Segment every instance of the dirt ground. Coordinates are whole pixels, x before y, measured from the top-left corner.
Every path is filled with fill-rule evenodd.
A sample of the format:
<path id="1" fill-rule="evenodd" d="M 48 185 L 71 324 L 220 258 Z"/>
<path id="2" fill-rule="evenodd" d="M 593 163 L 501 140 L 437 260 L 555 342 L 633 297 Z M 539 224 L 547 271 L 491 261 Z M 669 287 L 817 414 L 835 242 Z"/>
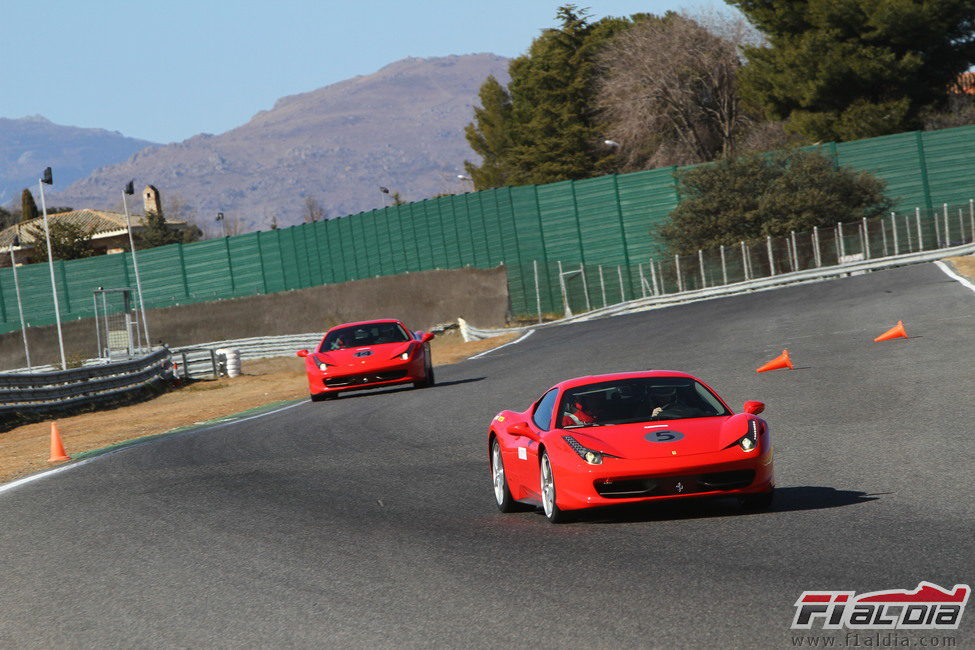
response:
<path id="1" fill-rule="evenodd" d="M 244 361 L 241 376 L 233 379 L 198 381 L 138 404 L 56 419 L 68 455 L 74 455 L 138 438 L 158 434 L 273 403 L 307 397 L 303 360 L 293 357 Z M 0 482 L 5 482 L 55 465 L 48 463 L 51 425 L 49 420 L 16 428 L 0 434 Z M 464 343 L 455 329 L 437 337 L 431 344 L 434 364 L 438 366 L 457 362 L 477 353 L 499 346 L 513 339 L 514 335 Z"/>

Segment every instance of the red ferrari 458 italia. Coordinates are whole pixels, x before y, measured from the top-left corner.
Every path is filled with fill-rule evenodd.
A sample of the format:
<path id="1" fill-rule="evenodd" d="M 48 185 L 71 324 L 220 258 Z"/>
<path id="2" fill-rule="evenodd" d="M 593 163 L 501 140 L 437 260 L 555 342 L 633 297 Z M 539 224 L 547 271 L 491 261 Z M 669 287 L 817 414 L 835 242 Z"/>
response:
<path id="1" fill-rule="evenodd" d="M 770 506 L 774 488 L 772 453 L 768 423 L 756 416 L 765 409 L 761 402 L 746 401 L 743 412 L 736 414 L 707 385 L 689 374 L 672 371 L 646 371 L 582 377 L 561 382 L 546 392 L 525 412 L 502 411 L 492 421 L 488 435 L 489 462 L 497 505 L 502 512 L 516 511 L 523 504 L 539 505 L 552 523 L 564 521 L 579 509 L 623 503 L 710 496 L 736 496 L 746 508 L 764 508 Z"/>
<path id="2" fill-rule="evenodd" d="M 412 332 L 399 321 L 388 319 L 339 325 L 328 331 L 314 352 L 301 349 L 296 355 L 305 359 L 310 396 L 313 401 L 322 401 L 337 393 L 349 390 L 373 388 L 411 382 L 416 388 L 434 385 L 434 374 L 429 344 L 434 337 L 433 333 Z"/>

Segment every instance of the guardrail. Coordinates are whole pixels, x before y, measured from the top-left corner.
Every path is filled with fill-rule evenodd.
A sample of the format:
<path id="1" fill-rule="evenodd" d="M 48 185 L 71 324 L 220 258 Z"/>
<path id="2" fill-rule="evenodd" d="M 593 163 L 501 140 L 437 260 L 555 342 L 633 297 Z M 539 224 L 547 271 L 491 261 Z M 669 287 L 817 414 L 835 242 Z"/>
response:
<path id="1" fill-rule="evenodd" d="M 649 296 L 595 309 L 579 314 L 538 324 L 511 328 L 479 328 L 471 325 L 462 319 L 457 319 L 465 342 L 536 329 L 653 309 L 714 298 L 768 290 L 787 285 L 821 281 L 840 276 L 938 260 L 948 256 L 962 255 L 975 253 L 975 242 L 963 245 L 929 251 L 923 251 L 869 260 L 849 262 L 837 265 L 803 270 L 707 288 Z"/>
<path id="2" fill-rule="evenodd" d="M 290 356 L 300 349 L 316 347 L 325 333 L 321 332 L 269 337 L 257 337 L 217 341 L 173 348 L 173 357 L 178 367 L 177 375 L 184 378 L 195 378 L 205 376 L 216 377 L 222 375 L 222 361 L 216 353 L 217 349 L 238 349 L 242 360 Z"/>
<path id="3" fill-rule="evenodd" d="M 69 409 L 114 400 L 128 393 L 142 389 L 171 377 L 171 357 L 169 349 L 163 348 L 141 358 L 120 362 L 60 371 L 0 375 L 0 417 L 25 416 Z"/>

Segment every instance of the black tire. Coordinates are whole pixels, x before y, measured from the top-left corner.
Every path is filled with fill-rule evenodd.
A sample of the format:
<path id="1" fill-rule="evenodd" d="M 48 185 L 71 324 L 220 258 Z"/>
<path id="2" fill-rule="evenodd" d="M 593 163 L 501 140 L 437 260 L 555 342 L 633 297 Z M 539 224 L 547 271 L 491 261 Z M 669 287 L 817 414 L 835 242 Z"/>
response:
<path id="1" fill-rule="evenodd" d="M 774 489 L 767 492 L 743 496 L 739 497 L 739 502 L 742 508 L 751 511 L 760 511 L 769 509 L 772 504 L 774 496 Z"/>
<path id="2" fill-rule="evenodd" d="M 554 474 L 547 452 L 543 451 L 540 461 L 540 478 L 541 484 L 540 489 L 543 503 L 542 508 L 542 512 L 551 523 L 556 524 L 565 523 L 572 520 L 571 514 L 563 511 L 558 507 L 557 503 Z"/>
<path id="3" fill-rule="evenodd" d="M 497 440 L 492 440 L 491 453 L 489 463 L 497 507 L 503 513 L 508 513 L 515 512 L 522 509 L 519 503 L 513 499 L 507 484 L 507 479 L 500 451 L 500 446 Z"/>
<path id="4" fill-rule="evenodd" d="M 329 399 L 329 393 L 321 393 L 315 394 L 313 393 L 309 395 L 312 402 L 321 402 Z"/>
<path id="5" fill-rule="evenodd" d="M 435 381 L 435 377 L 429 348 L 428 345 L 425 349 L 426 356 L 424 376 L 424 379 L 413 383 L 414 388 L 426 388 L 434 385 Z"/>

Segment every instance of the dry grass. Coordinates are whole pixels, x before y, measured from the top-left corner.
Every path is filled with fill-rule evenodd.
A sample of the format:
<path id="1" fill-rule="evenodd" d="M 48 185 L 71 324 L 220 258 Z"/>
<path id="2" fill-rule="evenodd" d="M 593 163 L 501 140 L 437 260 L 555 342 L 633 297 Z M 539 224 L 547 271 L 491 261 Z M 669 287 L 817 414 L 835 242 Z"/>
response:
<path id="1" fill-rule="evenodd" d="M 157 434 L 247 410 L 265 404 L 307 397 L 303 360 L 292 357 L 243 362 L 243 375 L 237 378 L 195 382 L 142 403 L 57 419 L 58 426 L 69 455 L 101 448 L 129 440 Z M 7 481 L 50 467 L 48 461 L 51 420 L 25 425 L 0 434 L 0 482 Z M 512 340 L 514 335 L 464 343 L 456 331 L 451 331 L 437 337 L 431 344 L 435 365 L 451 364 Z"/>
<path id="2" fill-rule="evenodd" d="M 949 262 L 957 272 L 970 280 L 975 281 L 975 255 L 968 255 L 949 258 L 945 260 Z"/>

